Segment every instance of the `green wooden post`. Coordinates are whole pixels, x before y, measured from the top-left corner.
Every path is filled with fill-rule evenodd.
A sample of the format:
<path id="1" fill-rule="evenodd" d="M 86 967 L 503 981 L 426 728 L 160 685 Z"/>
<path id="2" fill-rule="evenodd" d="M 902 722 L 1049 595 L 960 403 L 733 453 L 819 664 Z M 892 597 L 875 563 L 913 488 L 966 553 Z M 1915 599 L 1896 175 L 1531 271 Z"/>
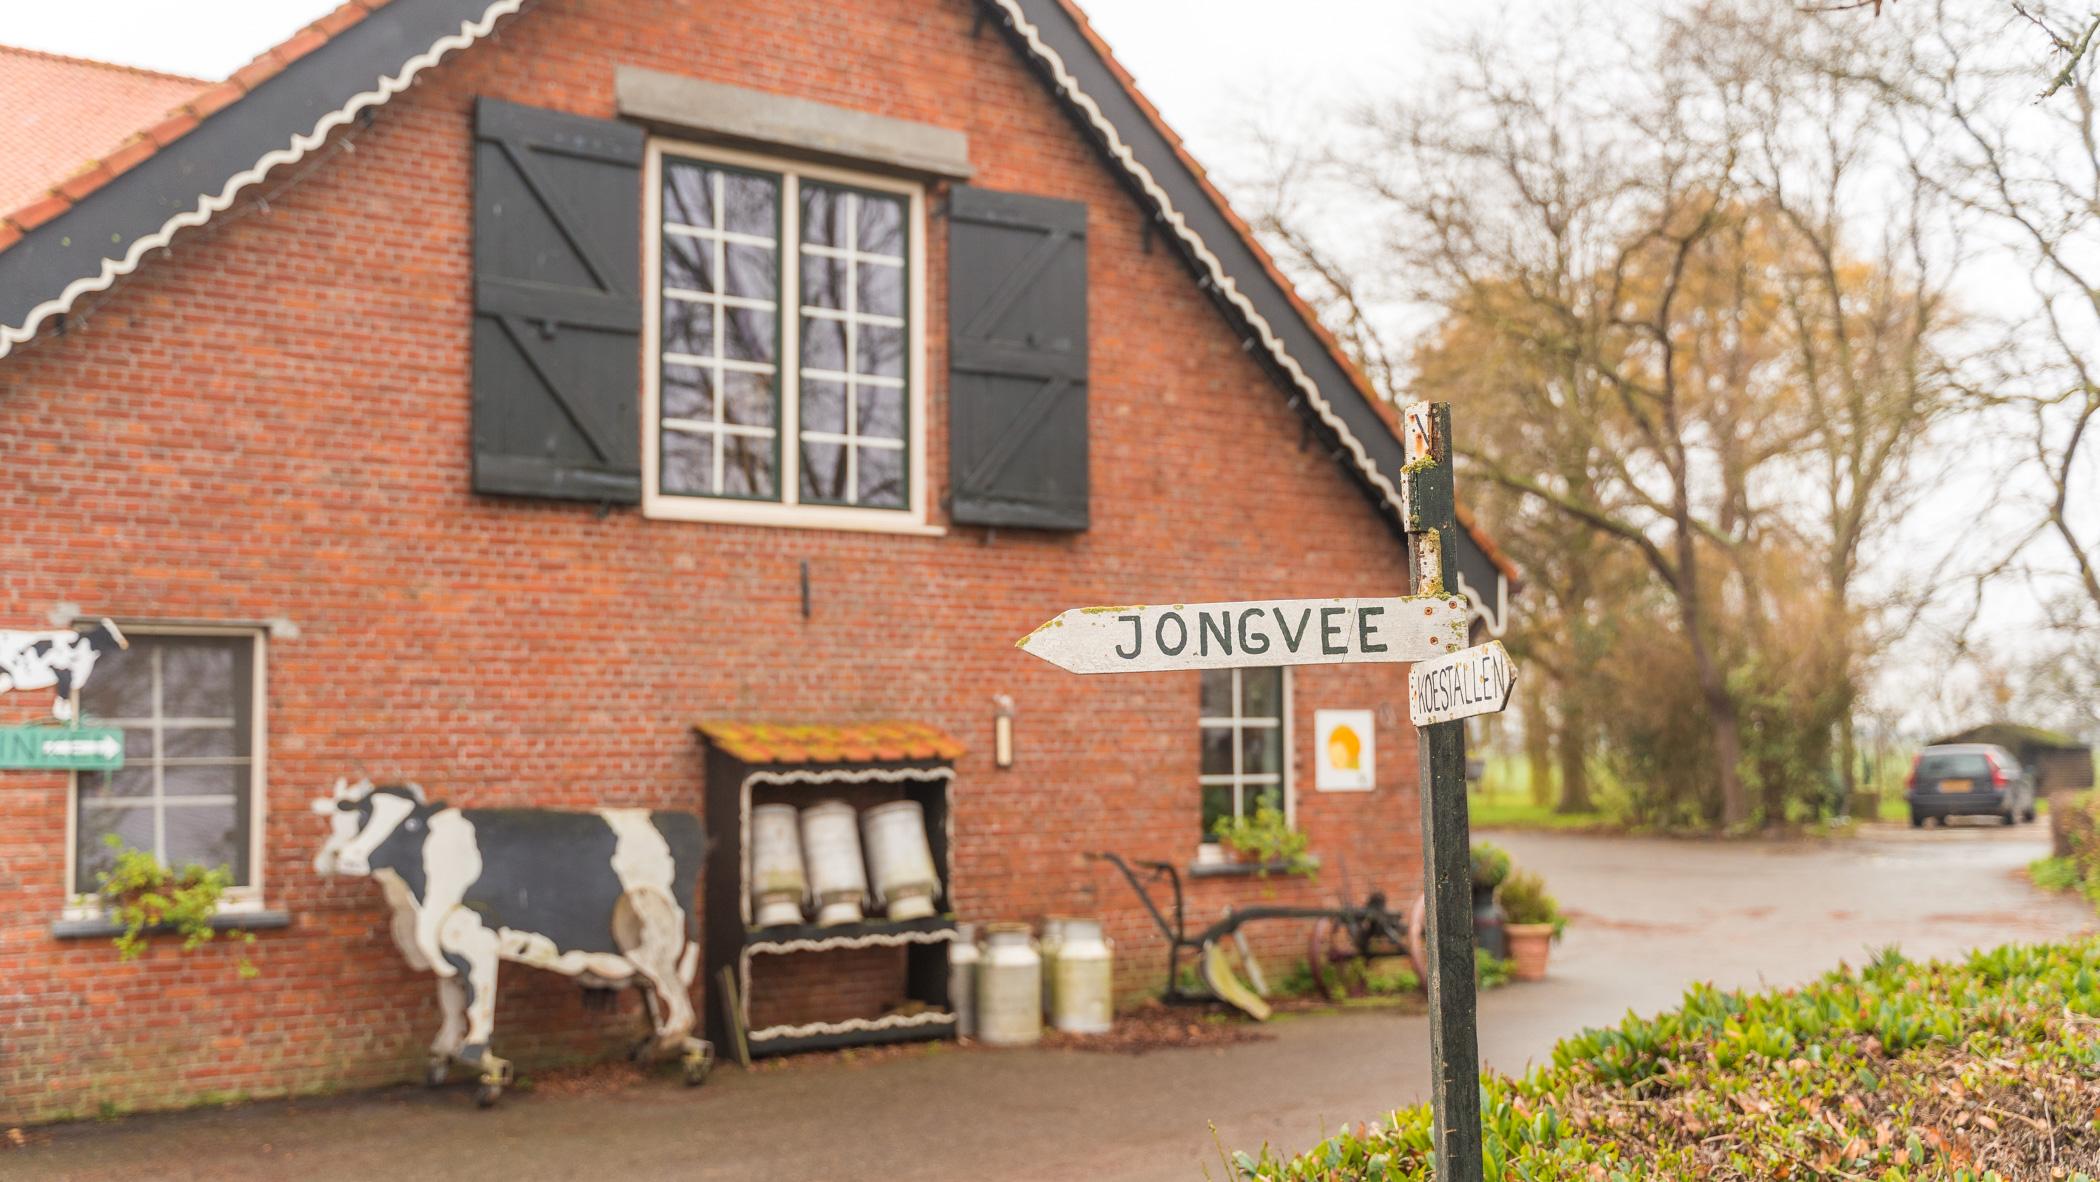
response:
<path id="1" fill-rule="evenodd" d="M 1427 900 L 1426 931 L 1436 1169 L 1439 1182 L 1482 1182 L 1483 1168 L 1468 806 L 1465 784 L 1464 723 L 1456 721 L 1427 725 L 1418 732 L 1423 857 Z M 1406 478 L 1412 590 L 1417 594 L 1449 594 L 1447 575 L 1453 555 L 1451 537 L 1456 526 L 1449 403 L 1410 405 L 1404 413 L 1409 464 Z"/>

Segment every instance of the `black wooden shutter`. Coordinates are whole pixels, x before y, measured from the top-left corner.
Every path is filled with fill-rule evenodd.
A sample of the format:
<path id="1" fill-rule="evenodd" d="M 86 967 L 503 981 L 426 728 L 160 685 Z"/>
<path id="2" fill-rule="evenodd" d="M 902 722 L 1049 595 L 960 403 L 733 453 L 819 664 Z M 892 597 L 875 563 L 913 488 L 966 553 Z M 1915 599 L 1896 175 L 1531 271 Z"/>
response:
<path id="1" fill-rule="evenodd" d="M 1072 530 L 1088 528 L 1087 329 L 1086 205 L 1079 203 L 958 186 L 951 190 L 949 239 L 951 515 L 956 523 Z"/>
<path id="2" fill-rule="evenodd" d="M 645 134 L 636 127 L 481 98 L 476 109 L 473 377 L 473 481 L 476 492 L 629 503 L 640 497 L 640 174 Z"/>

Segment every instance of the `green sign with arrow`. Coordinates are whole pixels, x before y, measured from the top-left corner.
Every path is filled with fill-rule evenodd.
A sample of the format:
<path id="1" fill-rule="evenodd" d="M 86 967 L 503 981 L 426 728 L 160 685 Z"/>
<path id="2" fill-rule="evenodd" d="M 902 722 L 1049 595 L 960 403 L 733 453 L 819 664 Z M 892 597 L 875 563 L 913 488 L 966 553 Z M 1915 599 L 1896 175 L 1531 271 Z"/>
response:
<path id="1" fill-rule="evenodd" d="M 68 728 L 32 725 L 0 728 L 0 769 L 21 769 L 107 771 L 121 769 L 124 761 L 124 739 L 121 731 L 114 728 L 90 727 Z"/>

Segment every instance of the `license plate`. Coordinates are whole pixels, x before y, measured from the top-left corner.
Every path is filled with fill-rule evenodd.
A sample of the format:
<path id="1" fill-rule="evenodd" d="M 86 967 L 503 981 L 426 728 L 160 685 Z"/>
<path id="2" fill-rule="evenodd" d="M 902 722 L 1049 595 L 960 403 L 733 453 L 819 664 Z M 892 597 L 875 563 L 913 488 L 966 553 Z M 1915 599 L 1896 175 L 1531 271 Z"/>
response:
<path id="1" fill-rule="evenodd" d="M 1939 782 L 1937 790 L 1941 793 L 1970 793 L 1973 789 L 1973 781 L 1965 779 L 1959 780 L 1943 780 Z"/>

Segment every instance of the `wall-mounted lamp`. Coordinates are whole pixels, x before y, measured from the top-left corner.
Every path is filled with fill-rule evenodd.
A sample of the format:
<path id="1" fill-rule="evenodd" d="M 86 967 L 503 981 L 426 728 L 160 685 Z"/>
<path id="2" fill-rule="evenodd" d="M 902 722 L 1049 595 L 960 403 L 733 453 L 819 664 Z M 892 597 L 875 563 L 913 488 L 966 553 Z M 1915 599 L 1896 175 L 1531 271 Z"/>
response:
<path id="1" fill-rule="evenodd" d="M 1014 760 L 1014 738 L 1013 729 L 1015 709 L 1014 702 L 1009 695 L 999 694 L 994 696 L 995 713 L 994 760 L 997 768 L 1011 768 Z"/>

